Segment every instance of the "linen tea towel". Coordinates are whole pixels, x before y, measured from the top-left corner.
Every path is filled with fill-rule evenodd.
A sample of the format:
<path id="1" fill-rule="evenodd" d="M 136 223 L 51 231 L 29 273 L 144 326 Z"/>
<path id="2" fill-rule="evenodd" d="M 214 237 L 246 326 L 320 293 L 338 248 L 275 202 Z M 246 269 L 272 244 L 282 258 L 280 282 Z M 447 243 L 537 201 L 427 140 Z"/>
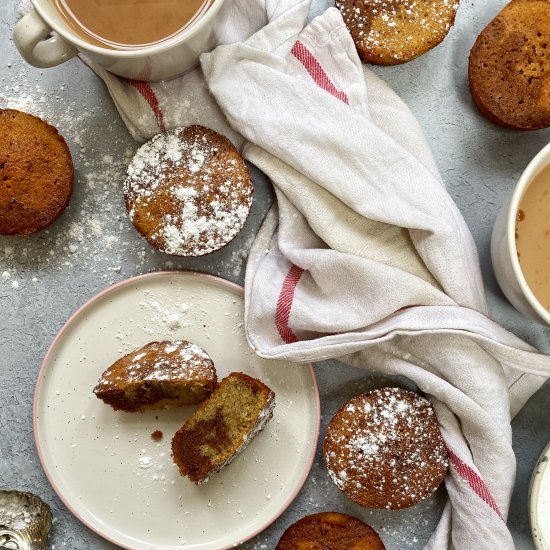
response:
<path id="1" fill-rule="evenodd" d="M 515 474 L 515 460 L 511 445 L 510 419 L 550 374 L 550 359 L 486 318 L 486 307 L 476 250 L 465 222 L 445 189 L 415 119 L 400 100 L 360 62 L 338 10 L 330 9 L 302 30 L 309 3 L 303 1 L 243 43 L 223 46 L 201 58 L 207 84 L 234 130 L 245 137 L 244 156 L 267 174 L 275 186 L 277 204 L 269 213 L 251 250 L 246 277 L 246 332 L 250 343 L 260 356 L 302 362 L 337 358 L 351 365 L 387 374 L 408 376 L 433 400 L 452 461 L 446 484 L 450 498 L 437 529 L 429 543 L 428 549 L 513 548 L 514 544 L 505 523 Z"/>

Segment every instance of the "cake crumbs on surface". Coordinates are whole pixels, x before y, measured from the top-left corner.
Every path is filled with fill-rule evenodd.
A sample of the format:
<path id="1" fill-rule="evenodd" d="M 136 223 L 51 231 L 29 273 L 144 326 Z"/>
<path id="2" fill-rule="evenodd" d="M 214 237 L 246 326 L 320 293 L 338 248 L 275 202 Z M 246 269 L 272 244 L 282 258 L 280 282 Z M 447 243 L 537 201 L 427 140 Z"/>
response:
<path id="1" fill-rule="evenodd" d="M 156 430 L 151 433 L 151 438 L 155 441 L 160 441 L 163 437 L 163 432 L 160 430 Z"/>

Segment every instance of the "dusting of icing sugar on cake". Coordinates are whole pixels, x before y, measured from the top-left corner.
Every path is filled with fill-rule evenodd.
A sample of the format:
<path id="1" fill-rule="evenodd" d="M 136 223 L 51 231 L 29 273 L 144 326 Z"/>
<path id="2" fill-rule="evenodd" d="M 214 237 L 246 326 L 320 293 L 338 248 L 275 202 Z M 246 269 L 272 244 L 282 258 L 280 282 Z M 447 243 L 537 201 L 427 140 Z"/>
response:
<path id="1" fill-rule="evenodd" d="M 421 55 L 441 42 L 447 34 L 454 21 L 459 4 L 457 0 L 336 0 L 336 5 L 339 9 L 353 38 L 360 56 L 366 62 L 385 65 L 403 63 Z"/>
<path id="2" fill-rule="evenodd" d="M 181 256 L 199 256 L 215 251 L 229 243 L 240 231 L 246 222 L 252 202 L 253 189 L 251 176 L 246 165 L 233 145 L 224 137 L 209 129 L 197 125 L 156 136 L 138 150 L 128 169 L 128 176 L 124 185 L 125 200 L 130 218 L 140 233 L 154 246 L 166 253 Z"/>
<path id="3" fill-rule="evenodd" d="M 146 345 L 146 351 L 137 350 L 137 354 L 129 354 L 128 359 L 130 364 L 124 372 L 117 371 L 111 376 L 104 376 L 97 385 L 110 385 L 123 379 L 127 383 L 133 383 L 139 381 L 151 381 L 172 380 L 209 375 L 211 360 L 207 353 L 201 348 L 195 344 L 183 340 L 170 342 L 156 342 Z"/>
<path id="4" fill-rule="evenodd" d="M 323 446 L 325 458 L 329 474 L 334 483 L 356 503 L 369 507 L 396 509 L 408 507 L 429 496 L 439 485 L 445 476 L 448 468 L 447 452 L 440 433 L 433 408 L 428 401 L 415 393 L 397 388 L 385 388 L 357 396 L 344 405 L 331 420 Z"/>
<path id="5" fill-rule="evenodd" d="M 204 349 L 192 343 L 184 340 L 151 342 L 119 359 L 104 372 L 93 390 L 96 396 L 117 410 L 124 410 L 130 412 L 190 405 L 202 402 L 215 389 L 217 377 L 213 362 Z"/>

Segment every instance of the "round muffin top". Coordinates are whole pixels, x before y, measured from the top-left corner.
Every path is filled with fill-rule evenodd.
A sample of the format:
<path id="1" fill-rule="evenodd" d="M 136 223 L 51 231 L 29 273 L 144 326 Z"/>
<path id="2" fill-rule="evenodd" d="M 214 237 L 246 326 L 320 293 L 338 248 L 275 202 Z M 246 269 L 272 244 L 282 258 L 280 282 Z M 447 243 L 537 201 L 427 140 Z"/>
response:
<path id="1" fill-rule="evenodd" d="M 479 35 L 470 53 L 469 64 L 469 82 L 474 101 L 481 112 L 492 121 L 502 126 L 516 129 L 529 130 L 550 127 L 550 0 L 515 0 L 506 6 L 487 26 Z"/>
<path id="2" fill-rule="evenodd" d="M 200 256 L 222 248 L 236 236 L 245 224 L 252 203 L 253 185 L 248 168 L 237 150 L 228 139 L 212 130 L 201 126 L 190 126 L 157 135 L 138 150 L 128 169 L 128 176 L 124 185 L 125 203 L 131 219 L 137 229 L 153 246 L 166 253 L 181 256 Z"/>
<path id="3" fill-rule="evenodd" d="M 64 139 L 53 126 L 33 115 L 12 109 L 0 109 L 0 235 L 24 235 L 36 232 L 46 227 L 59 217 L 68 204 L 72 192 L 74 171 L 70 152 Z"/>
<path id="4" fill-rule="evenodd" d="M 275 550 L 385 550 L 384 544 L 374 529 L 355 517 L 345 514 L 333 512 L 325 512 L 306 516 L 289 527 L 284 533 Z"/>
<path id="5" fill-rule="evenodd" d="M 340 9 L 345 22 L 352 36 L 361 59 L 369 63 L 384 65 L 393 65 L 407 62 L 421 55 L 437 45 L 445 38 L 454 22 L 459 0 L 336 0 L 336 7 Z"/>
<path id="6" fill-rule="evenodd" d="M 108 368 L 102 375 L 94 391 L 111 387 L 122 388 L 138 383 L 146 382 L 188 380 L 194 379 L 199 380 L 206 379 L 216 382 L 216 372 L 212 361 L 206 351 L 197 345 L 184 340 L 176 341 L 157 341 L 149 343 L 126 355 Z"/>
<path id="7" fill-rule="evenodd" d="M 433 408 L 428 401 L 415 393 L 398 388 L 383 388 L 356 396 L 342 406 L 332 419 L 327 430 L 323 446 L 324 455 L 330 476 L 335 483 L 347 496 L 360 505 L 375 508 L 399 509 L 411 506 L 433 493 L 444 479 L 448 469 L 448 457 Z"/>

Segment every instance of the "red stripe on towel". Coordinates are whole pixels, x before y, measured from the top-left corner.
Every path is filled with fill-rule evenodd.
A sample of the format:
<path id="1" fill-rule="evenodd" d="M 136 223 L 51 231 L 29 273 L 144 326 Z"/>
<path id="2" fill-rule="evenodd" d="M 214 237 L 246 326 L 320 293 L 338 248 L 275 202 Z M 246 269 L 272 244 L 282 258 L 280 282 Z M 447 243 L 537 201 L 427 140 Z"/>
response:
<path id="1" fill-rule="evenodd" d="M 479 497 L 505 522 L 504 518 L 484 481 L 476 472 L 448 448 L 448 451 L 452 466 L 456 469 L 457 473 L 464 479 Z"/>
<path id="2" fill-rule="evenodd" d="M 289 343 L 298 341 L 288 323 L 296 286 L 303 272 L 301 268 L 293 265 L 285 279 L 277 306 L 276 322 L 279 333 L 285 342 Z M 311 53 L 300 41 L 296 41 L 291 52 L 302 64 L 318 86 L 331 94 L 345 103 L 349 105 L 349 100 L 345 92 L 338 90 L 317 60 Z M 460 476 L 464 479 L 476 494 L 505 522 L 504 518 L 483 479 L 469 466 L 448 448 L 449 457 L 452 465 Z"/>
<path id="3" fill-rule="evenodd" d="M 293 264 L 284 280 L 277 304 L 276 310 L 275 321 L 278 332 L 285 343 L 293 343 L 298 341 L 298 339 L 289 325 L 290 315 L 296 287 L 304 271 L 303 269 Z"/>
<path id="4" fill-rule="evenodd" d="M 291 51 L 291 52 L 302 64 L 311 76 L 316 84 L 320 87 L 345 103 L 348 104 L 349 100 L 345 92 L 338 90 L 320 64 L 310 51 L 300 41 L 296 41 Z"/>
<path id="5" fill-rule="evenodd" d="M 161 132 L 165 132 L 166 130 L 164 121 L 164 117 L 159 105 L 158 99 L 154 91 L 148 83 L 140 81 L 126 79 L 127 84 L 139 91 L 139 92 L 147 102 L 151 108 L 157 120 L 157 123 Z"/>
<path id="6" fill-rule="evenodd" d="M 290 316 L 296 288 L 299 281 L 304 271 L 303 269 L 293 264 L 290 268 L 284 280 L 277 304 L 275 318 L 276 327 L 282 339 L 286 343 L 296 343 L 298 339 L 289 324 Z M 317 60 L 305 46 L 300 41 L 296 41 L 292 48 L 291 52 L 304 67 L 317 85 L 348 105 L 349 101 L 347 96 L 344 92 L 337 89 L 325 71 Z"/>

